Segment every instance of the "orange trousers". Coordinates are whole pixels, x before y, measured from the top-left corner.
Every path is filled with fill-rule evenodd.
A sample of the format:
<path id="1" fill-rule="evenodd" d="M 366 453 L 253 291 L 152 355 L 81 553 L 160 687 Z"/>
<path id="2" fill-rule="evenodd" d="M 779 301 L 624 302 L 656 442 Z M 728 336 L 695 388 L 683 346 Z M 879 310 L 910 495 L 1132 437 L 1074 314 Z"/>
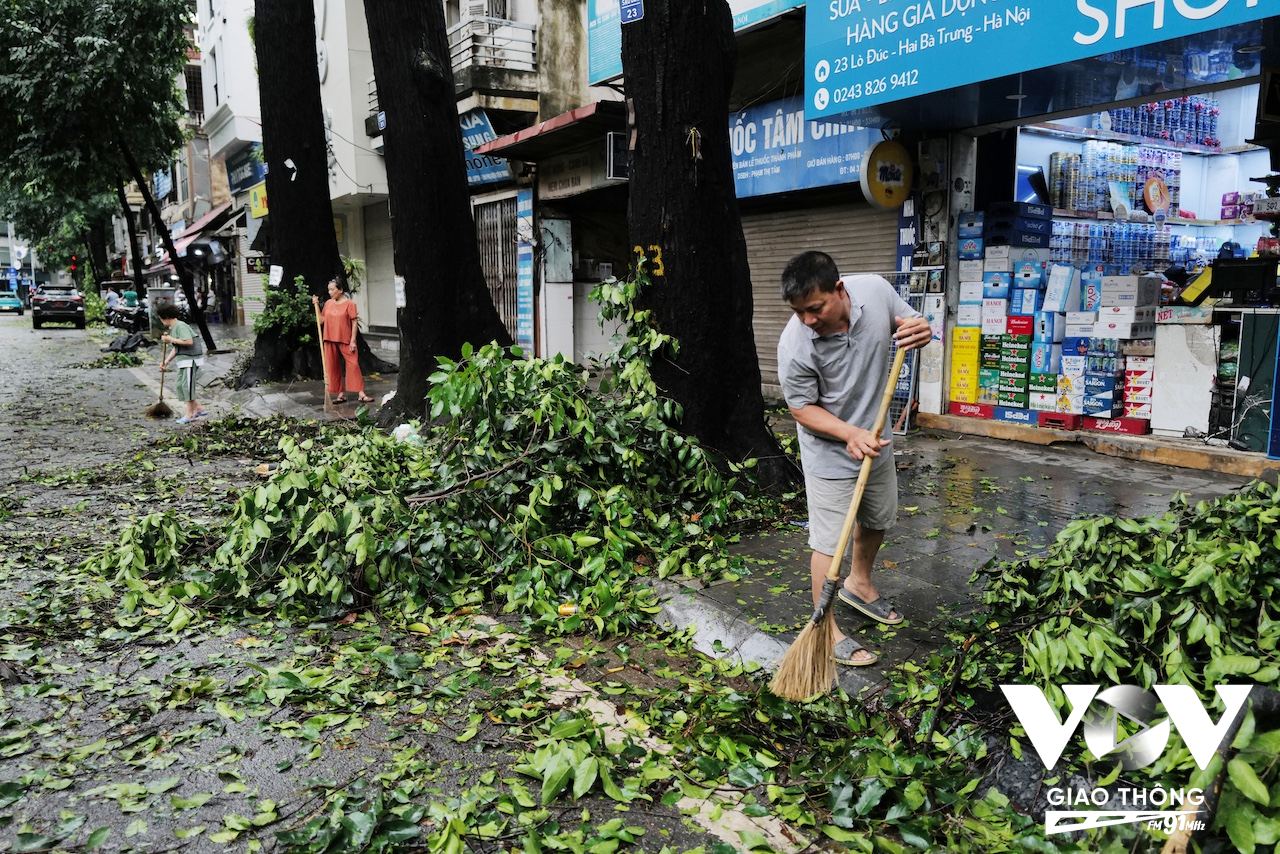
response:
<path id="1" fill-rule="evenodd" d="M 345 387 L 348 392 L 362 393 L 364 389 L 363 379 L 358 362 L 358 353 L 351 353 L 349 344 L 335 342 L 326 340 L 324 344 L 324 353 L 328 383 L 328 393 L 337 394 L 343 391 L 343 382 L 345 373 Z"/>

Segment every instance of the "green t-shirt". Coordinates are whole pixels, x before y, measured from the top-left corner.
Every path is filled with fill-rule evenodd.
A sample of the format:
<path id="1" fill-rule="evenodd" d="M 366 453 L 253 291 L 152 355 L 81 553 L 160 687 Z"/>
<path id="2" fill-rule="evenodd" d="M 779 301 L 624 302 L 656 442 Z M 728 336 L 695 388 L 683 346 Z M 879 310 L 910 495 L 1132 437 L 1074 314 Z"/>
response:
<path id="1" fill-rule="evenodd" d="M 170 338 L 192 341 L 190 345 L 174 345 L 176 357 L 197 357 L 203 354 L 202 344 L 189 325 L 178 319 L 168 331 Z"/>

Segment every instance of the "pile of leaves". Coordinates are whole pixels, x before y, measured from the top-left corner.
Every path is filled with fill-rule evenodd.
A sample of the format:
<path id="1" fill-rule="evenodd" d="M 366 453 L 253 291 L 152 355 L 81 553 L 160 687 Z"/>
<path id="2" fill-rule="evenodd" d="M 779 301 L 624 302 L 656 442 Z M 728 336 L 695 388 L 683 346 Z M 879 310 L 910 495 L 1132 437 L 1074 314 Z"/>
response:
<path id="1" fill-rule="evenodd" d="M 555 631 L 573 631 L 585 624 L 603 635 L 633 628 L 658 609 L 651 588 L 634 582 L 638 576 L 714 578 L 732 569 L 723 547 L 749 506 L 735 481 L 696 442 L 675 430 L 679 407 L 659 397 L 643 357 L 668 343 L 654 331 L 650 340 L 636 334 L 596 376 L 560 358 L 536 359 L 493 345 L 465 350 L 461 361 L 441 359 L 427 395 L 432 423 L 405 442 L 374 429 L 324 428 L 314 436 L 287 435 L 279 440 L 280 466 L 267 482 L 242 494 L 227 518 L 209 526 L 168 513 L 140 519 L 92 563 L 94 573 L 126 580 L 133 590 L 125 607 L 159 603 L 181 624 L 193 603 L 211 600 L 264 608 L 295 602 L 313 612 L 338 613 L 378 600 L 399 610 L 424 611 L 489 604 Z M 234 428 L 237 447 L 245 430 L 216 424 L 195 440 L 207 451 L 210 439 Z M 576 604 L 578 614 L 562 620 L 560 605 Z M 632 312 L 632 322 L 644 328 L 645 314 Z"/>
<path id="2" fill-rule="evenodd" d="M 143 358 L 136 353 L 118 352 L 109 352 L 89 362 L 72 364 L 71 367 L 85 369 L 112 368 L 127 368 L 141 366 L 144 362 Z"/>

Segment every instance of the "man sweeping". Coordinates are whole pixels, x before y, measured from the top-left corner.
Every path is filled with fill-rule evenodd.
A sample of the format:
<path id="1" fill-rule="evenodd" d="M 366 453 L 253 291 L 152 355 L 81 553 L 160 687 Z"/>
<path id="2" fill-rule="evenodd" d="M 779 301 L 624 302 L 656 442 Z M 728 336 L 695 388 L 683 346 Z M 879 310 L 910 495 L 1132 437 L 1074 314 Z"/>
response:
<path id="1" fill-rule="evenodd" d="M 809 510 L 809 539 L 813 596 L 817 607 L 863 460 L 872 466 L 858 509 L 854 532 L 851 571 L 838 593 L 839 599 L 869 618 L 890 626 L 902 622 L 903 616 L 877 592 L 871 577 L 872 564 L 897 513 L 897 481 L 888 424 L 880 435 L 873 434 L 878 408 L 890 378 L 885 375 L 894 344 L 903 349 L 922 348 L 933 338 L 929 322 L 905 302 L 882 276 L 857 274 L 842 280 L 834 260 L 824 252 L 807 251 L 791 259 L 781 277 L 781 295 L 794 311 L 778 343 L 778 373 L 786 402 L 796 421 Z M 833 657 L 838 664 L 858 666 L 872 665 L 878 658 L 835 627 Z"/>

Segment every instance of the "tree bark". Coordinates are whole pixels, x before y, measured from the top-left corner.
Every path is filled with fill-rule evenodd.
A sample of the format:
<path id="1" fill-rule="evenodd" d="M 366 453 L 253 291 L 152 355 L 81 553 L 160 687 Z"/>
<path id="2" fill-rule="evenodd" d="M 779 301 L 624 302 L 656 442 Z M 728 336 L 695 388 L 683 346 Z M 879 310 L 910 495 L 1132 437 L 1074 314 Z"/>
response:
<path id="1" fill-rule="evenodd" d="M 140 296 L 145 294 L 145 281 L 143 277 L 143 266 L 140 243 L 135 216 L 128 202 L 124 183 L 122 181 L 117 183 L 117 190 L 119 201 L 126 224 L 134 273 L 135 290 Z"/>
<path id="2" fill-rule="evenodd" d="M 89 223 L 85 237 L 85 242 L 88 248 L 88 257 L 90 268 L 94 281 L 94 292 L 97 293 L 97 283 L 105 279 L 111 278 L 107 260 L 107 243 L 106 238 L 107 224 L 105 220 L 99 219 Z"/>
<path id="3" fill-rule="evenodd" d="M 439 2 L 407 3 L 392 0 L 364 0 L 380 107 L 388 116 L 384 137 L 396 271 L 405 278 L 406 305 L 398 311 L 401 347 L 396 397 L 380 416 L 386 421 L 398 416 L 419 417 L 424 415 L 428 376 L 435 370 L 437 355 L 458 359 L 463 344 L 512 343 L 486 287 L 471 209 L 443 7 Z"/>
<path id="4" fill-rule="evenodd" d="M 681 428 L 731 460 L 759 459 L 758 475 L 766 485 L 780 489 L 798 481 L 798 473 L 766 426 L 760 374 L 752 325 L 753 306 L 750 273 L 732 173 L 728 129 L 728 102 L 736 66 L 736 44 L 727 0 L 648 0 L 643 19 L 622 26 L 623 63 L 628 97 L 634 108 L 635 147 L 631 153 L 628 219 L 632 240 L 648 258 L 652 282 L 639 299 L 653 309 L 659 329 L 679 340 L 678 356 L 657 358 L 652 372 L 661 389 L 684 408 Z"/>
<path id="5" fill-rule="evenodd" d="M 271 264 L 284 268 L 280 290 L 293 293 L 297 276 L 303 278 L 305 291 L 327 300 L 327 281 L 342 274 L 330 195 L 328 158 L 316 50 L 316 36 L 313 0 L 257 0 L 255 7 L 254 40 L 258 68 L 264 156 L 271 234 Z M 252 362 L 240 381 L 242 387 L 299 376 L 322 377 L 320 342 L 300 340 L 315 337 L 314 322 L 309 321 L 293 336 L 272 327 L 257 334 Z"/>

